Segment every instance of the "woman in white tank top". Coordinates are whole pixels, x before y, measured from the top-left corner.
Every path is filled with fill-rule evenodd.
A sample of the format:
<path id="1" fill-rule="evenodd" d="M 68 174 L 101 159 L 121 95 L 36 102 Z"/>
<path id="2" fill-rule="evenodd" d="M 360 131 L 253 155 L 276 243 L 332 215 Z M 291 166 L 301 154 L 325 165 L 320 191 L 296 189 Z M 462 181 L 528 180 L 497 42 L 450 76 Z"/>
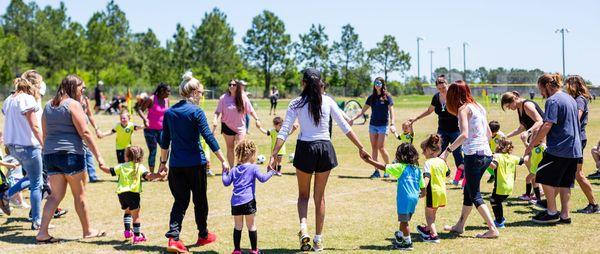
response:
<path id="1" fill-rule="evenodd" d="M 475 237 L 482 238 L 497 238 L 499 233 L 493 221 L 489 210 L 483 200 L 480 190 L 480 182 L 483 174 L 492 161 L 492 153 L 489 146 L 489 140 L 491 136 L 491 132 L 489 128 L 485 109 L 473 99 L 468 85 L 463 80 L 457 80 L 449 87 L 447 97 L 447 108 L 450 113 L 456 115 L 459 121 L 460 133 L 459 137 L 439 156 L 445 160 L 447 155 L 462 145 L 462 150 L 464 154 L 464 169 L 466 184 L 464 188 L 463 205 L 461 215 L 458 222 L 453 226 L 446 226 L 445 229 L 459 234 L 464 232 L 466 221 L 474 205 L 482 217 L 486 222 L 489 230 L 483 234 L 479 234 Z"/>

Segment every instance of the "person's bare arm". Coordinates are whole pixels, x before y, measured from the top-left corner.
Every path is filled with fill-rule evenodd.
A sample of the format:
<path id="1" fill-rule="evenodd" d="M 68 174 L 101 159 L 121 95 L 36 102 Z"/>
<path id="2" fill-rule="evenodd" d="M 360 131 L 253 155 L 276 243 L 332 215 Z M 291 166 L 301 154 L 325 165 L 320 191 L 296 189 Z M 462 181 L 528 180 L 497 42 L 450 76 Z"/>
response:
<path id="1" fill-rule="evenodd" d="M 394 110 L 393 105 L 389 105 L 388 108 L 390 116 L 390 129 L 394 132 L 396 131 L 395 126 L 395 114 Z"/>
<path id="2" fill-rule="evenodd" d="M 43 146 L 44 142 L 43 143 L 44 140 L 42 136 L 42 132 L 40 128 L 40 126 L 38 126 L 38 122 L 34 111 L 30 110 L 31 111 L 28 111 L 24 114 L 32 132 L 33 132 L 34 137 L 37 139 L 41 146 Z"/>
<path id="3" fill-rule="evenodd" d="M 524 126 L 521 123 L 517 128 L 506 135 L 506 138 L 510 138 L 519 134 L 526 130 Z"/>
<path id="4" fill-rule="evenodd" d="M 525 103 L 524 106 L 524 110 L 527 116 L 528 116 L 536 122 L 534 124 L 530 129 L 526 130 L 532 133 L 536 133 L 543 123 L 543 117 L 539 114 L 535 108 L 535 105 L 532 103 Z"/>
<path id="5" fill-rule="evenodd" d="M 353 122 L 360 117 L 364 115 L 364 114 L 370 107 L 371 106 L 364 104 L 366 105 L 363 105 L 361 112 L 349 120 L 348 123 L 351 125 L 353 125 Z"/>
<path id="6" fill-rule="evenodd" d="M 443 151 L 443 153 L 439 157 L 445 160 L 451 151 L 457 150 L 468 137 L 468 128 L 469 130 L 468 121 L 468 115 L 470 110 L 467 106 L 462 106 L 459 110 L 457 115 L 459 122 L 461 132 L 460 133 L 453 143 L 448 146 L 447 150 Z"/>
<path id="7" fill-rule="evenodd" d="M 435 107 L 432 105 L 430 105 L 426 110 L 419 115 L 417 117 L 408 119 L 408 121 L 411 125 L 412 124 L 417 121 L 429 115 L 435 111 Z"/>
<path id="8" fill-rule="evenodd" d="M 538 144 L 544 140 L 554 124 L 551 122 L 544 122 L 537 132 L 533 137 L 531 141 L 525 150 L 524 155 L 525 156 L 529 155 L 536 144 Z"/>
<path id="9" fill-rule="evenodd" d="M 142 99 L 138 107 L 136 107 L 136 111 L 142 120 L 145 127 L 149 126 L 148 125 L 148 120 L 145 112 L 150 106 L 152 102 L 152 99 L 150 98 L 144 98 L 146 99 Z"/>

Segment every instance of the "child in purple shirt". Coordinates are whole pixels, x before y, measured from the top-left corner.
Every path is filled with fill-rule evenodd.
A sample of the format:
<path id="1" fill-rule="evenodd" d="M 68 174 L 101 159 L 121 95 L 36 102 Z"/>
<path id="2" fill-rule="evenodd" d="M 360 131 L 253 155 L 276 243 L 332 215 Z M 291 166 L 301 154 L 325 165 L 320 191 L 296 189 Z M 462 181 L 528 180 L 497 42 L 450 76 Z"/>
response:
<path id="1" fill-rule="evenodd" d="M 229 171 L 224 171 L 222 175 L 223 184 L 226 186 L 233 184 L 233 192 L 231 200 L 232 212 L 235 224 L 234 233 L 234 249 L 233 254 L 241 254 L 240 244 L 244 218 L 245 218 L 248 229 L 252 249 L 250 253 L 255 254 L 260 253 L 257 247 L 257 230 L 253 220 L 256 212 L 255 189 L 255 180 L 257 179 L 263 183 L 270 179 L 274 174 L 274 170 L 268 169 L 267 173 L 261 173 L 259 167 L 255 163 L 257 151 L 256 145 L 251 140 L 241 140 L 235 148 L 235 156 L 238 160 L 238 165 L 233 168 Z"/>

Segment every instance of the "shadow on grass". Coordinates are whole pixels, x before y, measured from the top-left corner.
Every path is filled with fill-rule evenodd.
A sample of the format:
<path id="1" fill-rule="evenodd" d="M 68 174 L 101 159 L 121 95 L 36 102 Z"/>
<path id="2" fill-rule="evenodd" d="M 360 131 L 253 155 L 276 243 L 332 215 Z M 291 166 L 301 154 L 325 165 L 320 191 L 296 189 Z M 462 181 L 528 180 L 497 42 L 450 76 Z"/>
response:
<path id="1" fill-rule="evenodd" d="M 113 246 L 114 249 L 118 251 L 126 251 L 159 252 L 167 250 L 164 246 L 154 246 L 150 245 L 138 244 L 134 245 L 129 242 L 131 241 L 121 240 L 99 240 L 89 241 L 81 240 L 80 243 L 96 245 Z M 202 253 L 207 253 L 206 251 Z"/>
<path id="2" fill-rule="evenodd" d="M 291 249 L 277 248 L 273 248 L 271 249 L 260 249 L 265 253 L 281 253 L 285 254 L 294 253 L 298 253 L 302 252 L 295 249 Z M 250 253 L 248 252 L 243 252 L 246 253 Z"/>
<path id="3" fill-rule="evenodd" d="M 4 225 L 16 222 L 21 222 L 21 223 L 25 222 L 29 222 L 30 221 L 26 218 L 22 217 L 8 217 L 5 222 Z"/>
<path id="4" fill-rule="evenodd" d="M 384 246 L 380 245 L 362 245 L 364 246 L 359 246 L 359 249 L 364 250 L 368 250 L 385 251 L 390 251 L 395 249 L 394 245 L 388 245 Z"/>
<path id="5" fill-rule="evenodd" d="M 530 220 L 524 220 L 522 221 L 517 221 L 513 222 L 505 223 L 506 227 L 550 227 L 555 225 L 549 224 L 537 224 Z"/>
<path id="6" fill-rule="evenodd" d="M 284 172 L 286 173 L 282 173 L 282 175 L 295 176 L 296 176 L 296 173 L 288 172 Z"/>
<path id="7" fill-rule="evenodd" d="M 13 233 L 0 236 L 0 242 L 5 242 L 13 244 L 35 245 L 36 241 L 34 236 L 22 235 L 22 233 L 20 232 L 15 232 Z M 57 243 L 55 244 L 60 244 L 73 241 L 75 240 L 71 239 L 64 239 L 60 238 L 58 239 L 62 242 L 61 243 Z M 0 228 L 0 232 L 6 232 L 1 230 L 5 229 L 4 228 Z"/>
<path id="8" fill-rule="evenodd" d="M 339 175 L 336 177 L 343 179 L 365 179 L 367 180 L 371 178 L 368 176 L 351 176 Z"/>

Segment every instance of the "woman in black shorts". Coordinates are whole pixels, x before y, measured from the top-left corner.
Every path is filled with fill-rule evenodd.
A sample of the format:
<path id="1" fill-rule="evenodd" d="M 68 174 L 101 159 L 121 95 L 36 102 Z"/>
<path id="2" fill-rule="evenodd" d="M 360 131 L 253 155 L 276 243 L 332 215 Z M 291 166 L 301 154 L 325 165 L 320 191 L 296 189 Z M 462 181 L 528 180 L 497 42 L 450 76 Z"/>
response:
<path id="1" fill-rule="evenodd" d="M 323 96 L 325 85 L 318 70 L 311 68 L 304 70 L 302 82 L 303 90 L 300 96 L 290 102 L 283 125 L 279 133 L 269 164 L 270 168 L 276 168 L 276 156 L 287 138 L 292 126 L 297 118 L 301 129 L 297 142 L 293 164 L 296 169 L 299 193 L 298 202 L 298 210 L 300 225 L 299 235 L 301 250 L 307 251 L 311 249 L 318 251 L 323 249 L 322 235 L 325 212 L 325 189 L 331 169 L 335 168 L 338 164 L 336 154 L 329 135 L 329 121 L 330 115 L 341 129 L 357 148 L 361 157 L 370 157 L 344 118 L 341 111 L 333 99 L 327 96 Z M 313 173 L 315 175 L 314 192 L 314 198 L 316 218 L 316 231 L 312 244 L 307 229 L 307 213 L 311 182 Z"/>

